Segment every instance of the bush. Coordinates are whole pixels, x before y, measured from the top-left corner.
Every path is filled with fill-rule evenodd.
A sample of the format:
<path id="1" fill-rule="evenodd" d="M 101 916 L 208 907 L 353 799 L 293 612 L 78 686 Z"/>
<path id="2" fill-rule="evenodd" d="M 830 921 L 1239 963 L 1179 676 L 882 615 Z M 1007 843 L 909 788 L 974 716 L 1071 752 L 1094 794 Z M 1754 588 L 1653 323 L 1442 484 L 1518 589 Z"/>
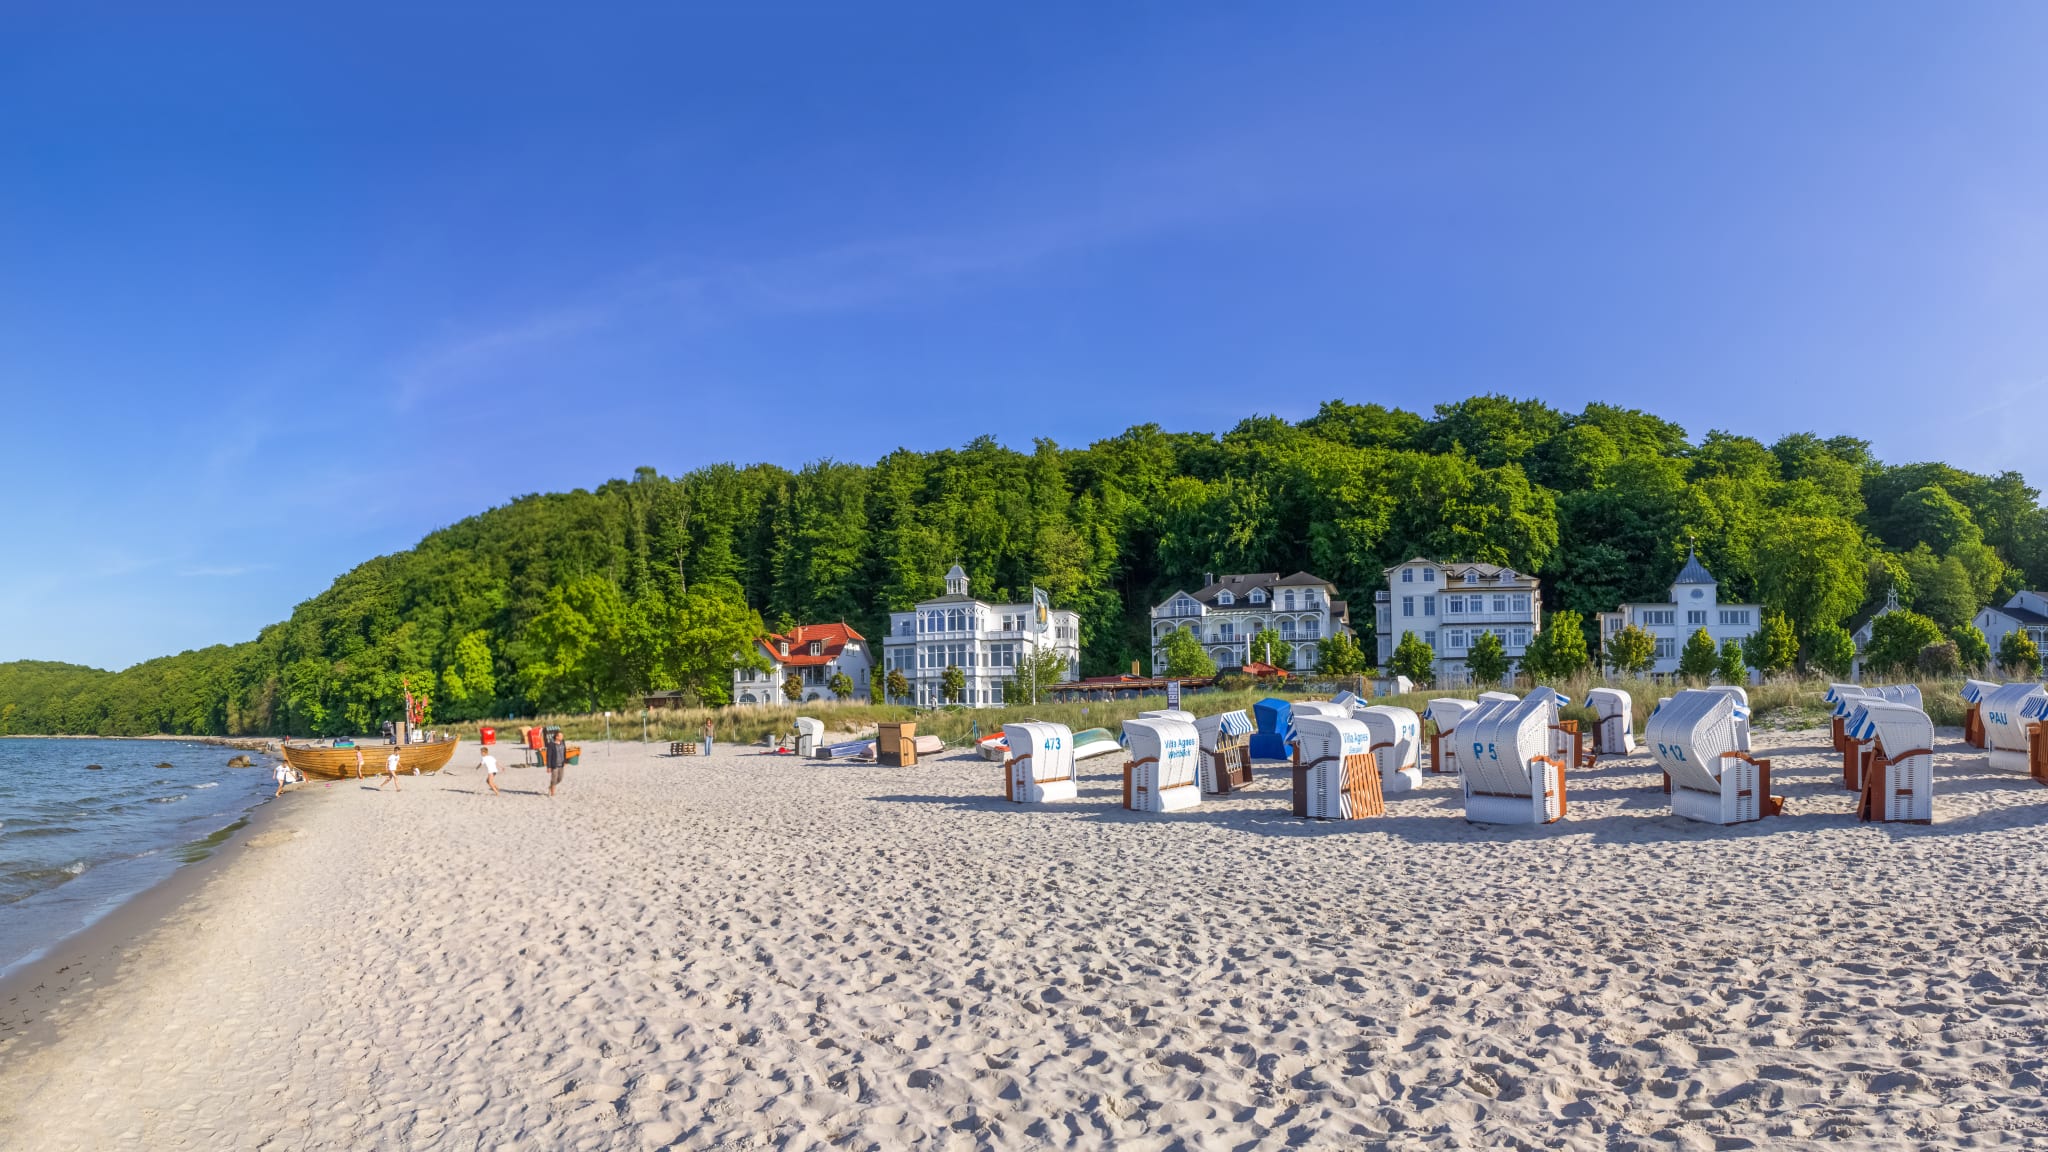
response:
<path id="1" fill-rule="evenodd" d="M 1411 630 L 1404 633 L 1392 656 L 1389 667 L 1397 675 L 1405 676 L 1417 684 L 1432 683 L 1435 658 L 1434 650 Z"/>
<path id="2" fill-rule="evenodd" d="M 1972 671 L 1984 669 L 1990 664 L 1991 655 L 1988 643 L 1981 630 L 1971 623 L 1965 623 L 1953 630 L 1950 635 L 1957 648 L 1959 661 L 1963 668 Z"/>
<path id="3" fill-rule="evenodd" d="M 1645 631 L 1632 624 L 1621 629 L 1608 638 L 1605 651 L 1606 663 L 1624 675 L 1640 675 L 1650 668 L 1655 658 L 1655 639 Z"/>
<path id="4" fill-rule="evenodd" d="M 1807 640 L 1807 659 L 1813 666 L 1838 679 L 1847 676 L 1853 666 L 1856 654 L 1854 639 L 1847 630 L 1832 624 L 1817 626 Z"/>
<path id="5" fill-rule="evenodd" d="M 1689 637 L 1680 654 L 1679 673 L 1685 680 L 1704 681 L 1713 675 L 1719 664 L 1718 651 L 1709 632 L 1703 627 L 1698 629 Z"/>
<path id="6" fill-rule="evenodd" d="M 1740 642 L 1732 638 L 1725 641 L 1722 646 L 1719 663 L 1716 673 L 1724 684 L 1733 685 L 1741 685 L 1747 682 L 1745 653 Z"/>
<path id="7" fill-rule="evenodd" d="M 1938 678 L 1952 677 L 1962 668 L 1957 645 L 1952 641 L 1943 641 L 1925 646 L 1918 655 L 1918 666 L 1923 675 Z"/>
<path id="8" fill-rule="evenodd" d="M 2008 632 L 2002 639 L 1999 648 L 1999 662 L 2009 675 L 2030 677 L 2037 673 L 2041 665 L 2040 653 L 2037 645 L 2019 629 Z"/>

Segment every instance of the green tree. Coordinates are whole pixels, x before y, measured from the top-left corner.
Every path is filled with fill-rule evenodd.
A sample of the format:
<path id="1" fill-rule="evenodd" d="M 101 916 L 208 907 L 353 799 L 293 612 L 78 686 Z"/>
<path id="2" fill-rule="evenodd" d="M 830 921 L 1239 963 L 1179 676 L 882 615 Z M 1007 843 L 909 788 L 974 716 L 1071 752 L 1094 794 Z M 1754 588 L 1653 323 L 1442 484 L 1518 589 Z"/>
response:
<path id="1" fill-rule="evenodd" d="M 545 708 L 593 711 L 623 698 L 632 687 L 627 659 L 628 608 L 617 587 L 603 577 L 585 576 L 550 589 L 543 610 L 528 623 L 522 636 L 528 656 L 521 669 L 530 693 Z"/>
<path id="2" fill-rule="evenodd" d="M 1945 640 L 1925 646 L 1918 655 L 1917 663 L 1918 669 L 1923 675 L 1934 678 L 1944 678 L 1956 675 L 1961 667 L 1957 645 L 1953 641 Z"/>
<path id="3" fill-rule="evenodd" d="M 1262 628 L 1253 634 L 1247 645 L 1248 659 L 1284 668 L 1292 666 L 1294 649 L 1293 644 L 1283 640 L 1277 630 L 1270 628 Z"/>
<path id="4" fill-rule="evenodd" d="M 1336 677 L 1362 675 L 1372 666 L 1362 646 L 1348 633 L 1339 632 L 1317 641 L 1317 671 L 1323 675 Z"/>
<path id="5" fill-rule="evenodd" d="M 1021 654 L 1006 686 L 1005 701 L 1014 704 L 1037 699 L 1053 686 L 1068 681 L 1070 671 L 1067 657 L 1055 649 L 1041 649 Z"/>
<path id="6" fill-rule="evenodd" d="M 890 669 L 885 678 L 885 689 L 888 698 L 895 701 L 905 701 L 911 696 L 911 688 L 907 678 L 901 669 Z"/>
<path id="7" fill-rule="evenodd" d="M 1991 656 L 1989 645 L 1981 630 L 1972 623 L 1965 623 L 1951 631 L 1950 635 L 1957 648 L 1958 661 L 1961 668 L 1974 672 L 1988 668 Z"/>
<path id="8" fill-rule="evenodd" d="M 478 628 L 462 636 L 440 678 L 446 698 L 457 710 L 450 715 L 459 715 L 465 718 L 484 714 L 491 710 L 496 688 L 496 679 L 488 643 L 489 632 Z"/>
<path id="9" fill-rule="evenodd" d="M 1723 642 L 1720 652 L 1716 674 L 1724 685 L 1741 685 L 1747 683 L 1746 660 L 1742 644 L 1731 637 Z"/>
<path id="10" fill-rule="evenodd" d="M 854 696 L 855 686 L 851 677 L 843 671 L 833 673 L 827 683 L 827 687 L 837 700 L 844 700 Z"/>
<path id="11" fill-rule="evenodd" d="M 803 698 L 804 685 L 800 676 L 793 672 L 784 678 L 780 686 L 785 698 L 792 702 L 800 702 Z"/>
<path id="12" fill-rule="evenodd" d="M 1493 631 L 1483 631 L 1478 633 L 1467 652 L 1466 665 L 1473 683 L 1490 687 L 1499 687 L 1504 681 L 1508 672 L 1509 662 L 1499 637 Z"/>
<path id="13" fill-rule="evenodd" d="M 683 690 L 709 706 L 730 703 L 732 675 L 737 667 L 766 672 L 770 666 L 755 640 L 765 632 L 760 616 L 748 608 L 736 583 L 721 579 L 696 582 L 680 595 L 654 603 L 654 630 L 662 637 L 652 661 L 650 685 Z"/>
<path id="14" fill-rule="evenodd" d="M 966 689 L 966 679 L 963 670 L 957 666 L 949 666 L 943 672 L 941 678 L 941 687 L 946 701 L 960 702 Z"/>
<path id="15" fill-rule="evenodd" d="M 1921 650 L 1929 645 L 1941 642 L 1943 638 L 1940 628 L 1933 620 L 1912 611 L 1903 609 L 1877 616 L 1871 623 L 1871 638 L 1863 654 L 1865 665 L 1884 673 L 1898 674 L 1910 671 L 1917 666 Z"/>
<path id="16" fill-rule="evenodd" d="M 1604 652 L 1605 662 L 1616 671 L 1626 675 L 1639 675 L 1647 671 L 1655 660 L 1655 639 L 1649 633 L 1634 625 L 1629 625 L 1608 636 Z"/>
<path id="17" fill-rule="evenodd" d="M 2009 676 L 2029 678 L 2037 674 L 2041 666 L 2041 658 L 2038 646 L 2022 630 L 2014 629 L 2002 637 L 1998 651 L 1999 663 Z"/>
<path id="18" fill-rule="evenodd" d="M 1758 589 L 1767 606 L 1786 615 L 1797 630 L 1809 635 L 1820 626 L 1837 624 L 1863 601 L 1866 564 L 1862 539 L 1856 527 L 1846 520 L 1807 515 L 1790 515 L 1781 518 L 1757 545 Z"/>
<path id="19" fill-rule="evenodd" d="M 1191 632 L 1177 629 L 1167 635 L 1162 645 L 1165 662 L 1165 677 L 1177 679 L 1187 679 L 1213 677 L 1217 672 L 1217 665 L 1206 650 Z"/>
<path id="20" fill-rule="evenodd" d="M 1689 680 L 1703 681 L 1711 677 L 1718 667 L 1718 651 L 1709 632 L 1703 627 L 1696 630 L 1687 640 L 1681 651 L 1679 661 L 1679 675 Z"/>
<path id="21" fill-rule="evenodd" d="M 1814 628 L 1807 638 L 1807 660 L 1828 675 L 1838 678 L 1846 677 L 1852 669 L 1856 656 L 1855 641 L 1849 632 L 1836 624 L 1825 624 Z"/>
<path id="22" fill-rule="evenodd" d="M 1526 649 L 1521 667 L 1535 679 L 1566 680 L 1578 674 L 1591 661 L 1580 613 L 1566 609 L 1553 613 L 1545 627 L 1538 632 Z"/>
<path id="23" fill-rule="evenodd" d="M 1390 669 L 1394 674 L 1406 677 L 1417 684 L 1433 683 L 1435 656 L 1433 649 L 1412 631 L 1406 631 L 1395 648 L 1390 663 Z"/>
<path id="24" fill-rule="evenodd" d="M 1759 627 L 1744 643 L 1744 657 L 1747 664 L 1766 676 L 1790 670 L 1797 663 L 1798 649 L 1797 635 L 1788 619 L 1781 613 L 1768 611 L 1763 614 Z"/>

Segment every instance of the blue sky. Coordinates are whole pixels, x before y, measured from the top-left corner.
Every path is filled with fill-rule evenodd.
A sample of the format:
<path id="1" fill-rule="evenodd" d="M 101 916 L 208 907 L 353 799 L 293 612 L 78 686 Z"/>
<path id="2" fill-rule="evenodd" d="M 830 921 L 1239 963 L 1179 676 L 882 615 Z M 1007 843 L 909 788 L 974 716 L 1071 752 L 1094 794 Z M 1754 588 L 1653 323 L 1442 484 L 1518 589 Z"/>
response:
<path id="1" fill-rule="evenodd" d="M 720 460 L 873 459 L 893 448 L 954 446 L 980 434 L 1081 444 L 1139 422 L 1217 431 L 1254 412 L 1301 418 L 1330 396 L 1413 407 L 1493 390 L 1574 407 L 1597 398 L 1765 438 L 1802 430 L 1864 436 L 1889 460 L 1934 459 L 2048 480 L 2036 458 L 2048 343 L 2048 71 L 2039 67 L 2048 9 L 2035 5 L 1206 5 L 648 6 L 640 13 L 361 3 L 314 14 L 299 5 L 14 7 L 0 49 L 0 474 L 12 561 L 0 569 L 0 655 L 113 665 L 252 634 L 357 562 L 516 495 Z"/>

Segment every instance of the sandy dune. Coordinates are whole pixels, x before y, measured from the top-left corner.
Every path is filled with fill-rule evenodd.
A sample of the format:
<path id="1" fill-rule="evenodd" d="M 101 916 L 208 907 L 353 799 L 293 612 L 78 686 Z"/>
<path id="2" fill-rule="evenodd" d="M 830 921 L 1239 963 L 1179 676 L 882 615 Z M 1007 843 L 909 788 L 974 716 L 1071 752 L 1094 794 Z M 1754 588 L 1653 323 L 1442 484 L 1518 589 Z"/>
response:
<path id="1" fill-rule="evenodd" d="M 998 802 L 996 767 L 958 758 L 907 770 L 817 764 L 744 752 L 675 761 L 626 743 L 576 769 L 556 801 L 535 794 L 537 770 L 511 769 L 502 800 L 463 770 L 380 796 L 351 783 L 303 790 L 113 976 L 71 997 L 55 1044 L 0 1054 L 0 1145 L 23 1148 L 579 1147 L 1562 1148 L 2041 1147 L 2048 1139 L 2047 789 L 1987 768 L 1944 732 L 1934 827 L 1858 826 L 1822 733 L 1776 735 L 1777 781 L 1794 815 L 1728 830 L 1672 819 L 1643 758 L 1574 774 L 1569 819 L 1541 830 L 1467 826 L 1451 779 L 1436 777 L 1378 821 L 1312 825 L 1286 817 L 1284 772 L 1266 767 L 1254 789 L 1176 816 L 1140 817 L 1117 810 L 1111 761 L 1096 760 L 1079 804 L 1026 810 Z"/>

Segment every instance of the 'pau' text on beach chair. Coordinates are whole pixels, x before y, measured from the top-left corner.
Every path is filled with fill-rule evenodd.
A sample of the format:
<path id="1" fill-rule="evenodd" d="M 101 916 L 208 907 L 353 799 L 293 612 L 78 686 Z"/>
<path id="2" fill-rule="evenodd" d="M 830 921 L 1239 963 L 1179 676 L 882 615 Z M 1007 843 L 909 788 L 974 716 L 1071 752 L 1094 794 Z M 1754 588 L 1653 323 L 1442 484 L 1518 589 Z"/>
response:
<path id="1" fill-rule="evenodd" d="M 1987 763 L 1993 768 L 2034 773 L 2036 756 L 2032 748 L 2037 737 L 2031 729 L 2040 719 L 2038 713 L 2041 701 L 2048 700 L 2048 695 L 2038 683 L 2006 683 L 1981 695 L 1981 713 L 1984 729 Z"/>
<path id="2" fill-rule="evenodd" d="M 1194 807 L 1200 802 L 1199 765 L 1199 735 L 1193 722 L 1164 717 L 1143 717 L 1127 721 L 1122 728 L 1132 758 L 1123 765 L 1123 808 L 1145 812 L 1171 812 Z"/>

